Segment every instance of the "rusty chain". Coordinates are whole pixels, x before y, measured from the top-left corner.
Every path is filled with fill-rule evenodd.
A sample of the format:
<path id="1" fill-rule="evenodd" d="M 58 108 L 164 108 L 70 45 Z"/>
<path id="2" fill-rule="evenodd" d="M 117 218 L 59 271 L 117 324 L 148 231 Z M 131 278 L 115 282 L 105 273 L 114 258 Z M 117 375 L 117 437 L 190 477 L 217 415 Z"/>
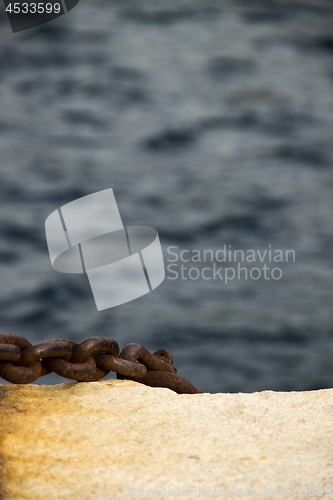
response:
<path id="1" fill-rule="evenodd" d="M 28 384 L 49 373 L 54 372 L 63 377 L 80 382 L 97 381 L 104 377 L 111 371 L 115 372 L 118 379 L 130 379 L 154 387 L 166 387 L 178 393 L 194 394 L 199 392 L 192 384 L 177 374 L 177 370 L 173 365 L 173 358 L 170 352 L 164 349 L 160 349 L 152 354 L 142 345 L 135 343 L 130 343 L 120 352 L 119 345 L 115 340 L 104 337 L 91 337 L 78 344 L 72 340 L 64 339 L 49 339 L 33 346 L 27 339 L 18 335 L 2 333 L 0 337 L 0 376 L 7 381 L 16 384 Z"/>

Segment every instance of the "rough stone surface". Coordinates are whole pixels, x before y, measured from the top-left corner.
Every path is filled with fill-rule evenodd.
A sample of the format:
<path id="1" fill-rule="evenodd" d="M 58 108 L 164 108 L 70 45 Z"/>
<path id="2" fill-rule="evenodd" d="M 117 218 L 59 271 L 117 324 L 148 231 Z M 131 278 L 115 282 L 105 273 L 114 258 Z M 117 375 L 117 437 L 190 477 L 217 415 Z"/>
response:
<path id="1" fill-rule="evenodd" d="M 109 380 L 91 383 L 65 383 L 54 386 L 1 386 L 1 458 L 2 476 L 0 498 L 4 500 L 38 499 L 109 500 L 131 498 L 129 492 L 138 497 L 202 498 L 251 496 L 246 490 L 252 489 L 252 496 L 263 497 L 262 488 L 273 498 L 286 498 L 278 493 L 279 486 L 333 486 L 333 389 L 307 392 L 279 393 L 268 391 L 258 393 L 179 395 L 167 389 L 151 388 L 130 381 Z M 300 498 L 311 498 L 308 494 Z"/>

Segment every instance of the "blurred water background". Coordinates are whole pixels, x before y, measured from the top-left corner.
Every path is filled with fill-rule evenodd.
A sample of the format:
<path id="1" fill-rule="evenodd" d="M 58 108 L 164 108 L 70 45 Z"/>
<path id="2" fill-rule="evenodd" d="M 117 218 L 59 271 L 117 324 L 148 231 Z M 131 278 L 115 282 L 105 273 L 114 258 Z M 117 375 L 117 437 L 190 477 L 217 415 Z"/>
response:
<path id="1" fill-rule="evenodd" d="M 164 346 L 173 353 L 178 372 L 204 392 L 248 392 L 264 390 L 310 390 L 333 386 L 333 5 L 331 0 L 85 0 L 63 17 L 33 29 L 13 35 L 2 3 L 0 9 L 0 278 L 0 330 L 23 335 L 33 343 L 49 338 L 64 337 L 79 342 L 90 336 L 111 336 L 123 347 L 127 342 L 139 342 L 153 351 Z M 220 249 L 225 244 L 238 249 L 295 249 L 296 261 L 280 264 L 284 274 L 280 280 L 234 280 L 226 284 L 218 280 L 167 280 L 152 293 L 122 306 L 97 313 L 87 276 L 59 274 L 50 267 L 43 222 L 52 211 L 77 198 L 112 186 L 125 225 L 148 225 L 158 230 L 166 259 L 169 245 L 184 249 Z M 37 383 L 59 383 L 65 381 L 52 373 Z"/>

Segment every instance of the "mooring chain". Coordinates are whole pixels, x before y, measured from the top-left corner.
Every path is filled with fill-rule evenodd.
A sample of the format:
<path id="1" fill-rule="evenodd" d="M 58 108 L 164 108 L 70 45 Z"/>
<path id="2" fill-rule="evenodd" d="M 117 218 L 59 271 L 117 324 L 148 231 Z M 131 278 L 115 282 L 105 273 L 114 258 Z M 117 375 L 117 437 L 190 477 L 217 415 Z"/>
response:
<path id="1" fill-rule="evenodd" d="M 38 378 L 53 372 L 65 378 L 82 382 L 101 380 L 111 371 L 115 372 L 118 379 L 130 379 L 154 387 L 166 387 L 178 393 L 194 394 L 199 392 L 192 384 L 177 374 L 177 370 L 173 365 L 173 358 L 170 352 L 164 349 L 160 349 L 152 354 L 142 345 L 135 343 L 127 344 L 120 353 L 119 344 L 113 339 L 102 337 L 91 337 L 78 344 L 72 340 L 64 339 L 52 339 L 46 340 L 33 346 L 28 340 L 19 335 L 2 333 L 0 337 L 0 376 L 7 381 L 16 384 L 26 384 L 36 381 Z"/>

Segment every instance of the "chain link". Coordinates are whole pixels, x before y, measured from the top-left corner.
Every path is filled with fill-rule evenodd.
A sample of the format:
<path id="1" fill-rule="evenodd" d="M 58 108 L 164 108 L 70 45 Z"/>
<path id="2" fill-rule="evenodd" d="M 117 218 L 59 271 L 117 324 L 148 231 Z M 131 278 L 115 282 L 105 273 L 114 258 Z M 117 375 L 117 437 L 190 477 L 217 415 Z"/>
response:
<path id="1" fill-rule="evenodd" d="M 78 344 L 72 340 L 64 339 L 52 339 L 44 341 L 33 346 L 27 339 L 18 335 L 2 333 L 0 337 L 0 376 L 7 381 L 16 384 L 26 384 L 36 381 L 38 378 L 53 372 L 65 378 L 81 382 L 96 381 L 104 377 L 111 371 L 115 372 L 118 379 L 130 379 L 154 387 L 166 387 L 178 393 L 194 394 L 199 392 L 192 384 L 177 374 L 177 370 L 173 365 L 173 358 L 170 352 L 164 349 L 159 349 L 152 354 L 142 345 L 135 343 L 130 343 L 120 351 L 118 343 L 113 339 L 102 337 L 91 337 Z"/>

